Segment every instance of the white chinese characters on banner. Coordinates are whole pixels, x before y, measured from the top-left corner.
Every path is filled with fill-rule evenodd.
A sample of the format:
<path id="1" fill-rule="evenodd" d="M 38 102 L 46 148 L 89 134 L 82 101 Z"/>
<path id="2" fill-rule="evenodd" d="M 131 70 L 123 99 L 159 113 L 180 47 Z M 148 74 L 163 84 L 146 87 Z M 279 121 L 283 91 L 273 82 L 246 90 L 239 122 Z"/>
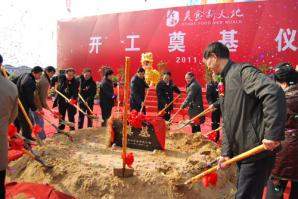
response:
<path id="1" fill-rule="evenodd" d="M 174 32 L 169 34 L 170 39 L 169 41 L 168 50 L 169 52 L 173 52 L 177 50 L 177 51 L 184 52 L 185 52 L 185 49 L 184 38 L 186 34 L 180 31 L 178 32 Z"/>
<path id="2" fill-rule="evenodd" d="M 135 47 L 135 39 L 141 38 L 140 37 L 140 35 L 127 35 L 126 38 L 129 39 L 130 39 L 130 46 L 129 48 L 125 48 L 125 51 L 130 52 L 140 51 L 140 48 Z"/>
<path id="3" fill-rule="evenodd" d="M 222 36 L 222 40 L 219 40 L 219 42 L 220 42 L 228 47 L 231 52 L 236 52 L 238 47 L 238 40 L 235 39 L 235 34 L 239 33 L 237 31 L 232 29 L 232 30 L 229 31 L 225 30 L 221 31 L 220 33 Z"/>
<path id="4" fill-rule="evenodd" d="M 297 50 L 297 47 L 293 44 L 294 40 L 295 42 L 296 30 L 292 30 L 288 28 L 286 30 L 282 29 L 280 29 L 278 34 L 275 40 L 277 42 L 278 46 L 277 45 L 278 51 L 279 52 L 284 51 L 288 49 L 295 51 Z"/>
<path id="5" fill-rule="evenodd" d="M 90 37 L 90 41 L 89 45 L 90 47 L 89 52 L 90 54 L 94 52 L 94 50 L 97 55 L 99 51 L 99 48 L 102 44 L 102 37 L 98 36 L 94 37 Z"/>

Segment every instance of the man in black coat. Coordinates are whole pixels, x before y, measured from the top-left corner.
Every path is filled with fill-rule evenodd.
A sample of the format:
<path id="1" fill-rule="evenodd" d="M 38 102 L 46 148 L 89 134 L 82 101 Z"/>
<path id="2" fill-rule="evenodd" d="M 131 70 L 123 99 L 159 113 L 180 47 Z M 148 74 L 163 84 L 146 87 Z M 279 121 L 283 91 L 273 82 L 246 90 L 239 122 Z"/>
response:
<path id="1" fill-rule="evenodd" d="M 180 95 L 181 91 L 179 89 L 173 82 L 171 78 L 171 73 L 169 72 L 165 72 L 163 75 L 163 79 L 159 81 L 156 87 L 156 89 L 158 100 L 158 111 L 160 111 L 165 108 L 165 106 L 173 101 L 174 97 L 174 92 Z M 169 121 L 171 116 L 171 112 L 173 109 L 173 104 L 166 109 L 164 114 L 163 117 L 165 120 Z"/>
<path id="2" fill-rule="evenodd" d="M 145 81 L 145 71 L 143 68 L 139 68 L 136 75 L 132 78 L 130 88 L 131 86 L 130 103 L 130 110 L 135 110 L 139 112 L 141 109 L 143 102 L 144 104 L 146 89 L 150 88 L 149 87 L 148 85 Z M 143 113 L 146 114 L 146 110 L 144 106 L 143 111 Z"/>
<path id="3" fill-rule="evenodd" d="M 29 116 L 29 110 L 34 111 L 38 110 L 34 102 L 34 93 L 36 89 L 36 80 L 40 80 L 43 70 L 40 66 L 35 66 L 31 71 L 31 73 L 25 73 L 18 76 L 12 80 L 17 86 L 19 94 L 19 98 L 28 116 Z M 20 130 L 21 128 L 22 134 L 23 136 L 28 139 L 35 140 L 32 136 L 32 132 L 28 123 L 24 116 L 22 111 L 19 108 L 19 113 L 17 118 L 15 122 L 15 124 Z"/>
<path id="4" fill-rule="evenodd" d="M 211 105 L 215 103 L 219 100 L 218 86 L 218 82 L 217 81 L 214 73 L 212 73 L 212 77 L 211 81 L 207 83 L 206 94 L 206 98 L 209 105 Z M 212 126 L 212 130 L 216 130 L 220 125 L 220 117 L 221 113 L 220 111 L 220 107 L 217 107 L 211 114 Z M 215 141 L 217 142 L 219 139 L 219 133 L 217 130 Z"/>
<path id="5" fill-rule="evenodd" d="M 58 95 L 57 95 L 53 106 L 56 107 L 58 104 L 58 109 L 62 120 L 65 120 L 66 113 L 67 111 L 68 115 L 69 122 L 75 123 L 75 118 L 74 118 L 77 111 L 75 107 L 70 104 L 77 104 L 78 94 L 79 83 L 78 82 L 75 78 L 75 71 L 73 68 L 70 68 L 66 69 L 65 74 L 59 75 L 58 79 L 58 83 L 57 90 L 67 97 L 67 98 L 71 100 L 69 104 L 62 96 Z M 65 129 L 65 125 L 60 122 L 62 121 L 59 121 L 59 130 L 63 130 Z M 74 127 L 70 127 L 71 131 L 76 129 Z"/>
<path id="6" fill-rule="evenodd" d="M 104 128 L 107 124 L 107 121 L 111 115 L 112 109 L 114 105 L 114 100 L 116 99 L 116 95 L 114 93 L 114 87 L 112 79 L 113 75 L 113 71 L 110 69 L 108 69 L 105 71 L 104 78 L 100 84 L 100 104 L 102 115 L 103 122 L 102 125 Z"/>
<path id="7" fill-rule="evenodd" d="M 93 112 L 94 99 L 96 94 L 96 90 L 97 90 L 96 84 L 91 75 L 91 69 L 87 68 L 85 70 L 84 68 L 83 74 L 78 78 L 79 84 L 79 92 L 82 97 L 88 105 Z M 78 129 L 82 129 L 83 128 L 84 120 L 85 115 L 84 114 L 80 112 L 79 115 L 78 125 Z M 79 105 L 81 109 L 85 112 L 88 112 L 88 114 L 91 114 L 88 109 L 85 105 L 83 101 L 80 98 L 79 103 Z M 88 118 L 88 127 L 92 127 L 93 126 L 93 122 L 92 119 Z"/>
<path id="8" fill-rule="evenodd" d="M 226 160 L 253 148 L 263 143 L 268 150 L 259 154 L 237 163 L 238 171 L 238 178 L 236 199 L 257 199 L 262 198 L 263 189 L 268 179 L 269 175 L 274 163 L 274 152 L 272 151 L 280 145 L 280 141 L 284 139 L 286 112 L 285 98 L 284 93 L 281 88 L 265 75 L 249 64 L 239 64 L 235 63 L 229 59 L 229 49 L 219 42 L 214 42 L 207 47 L 204 53 L 204 64 L 216 74 L 221 76 L 225 89 L 223 96 L 221 94 L 221 108 L 223 120 L 223 129 L 222 156 L 219 160 L 219 168 L 224 168 L 228 165 L 221 164 Z"/>
<path id="9" fill-rule="evenodd" d="M 189 72 L 185 75 L 185 79 L 187 83 L 186 92 L 187 90 L 187 96 L 185 100 L 181 106 L 181 110 L 187 107 L 189 107 L 188 114 L 190 118 L 190 119 L 196 116 L 200 113 L 204 111 L 202 97 L 202 91 L 201 87 L 195 78 L 193 72 Z M 203 116 L 197 120 L 192 123 L 191 124 L 192 129 L 192 133 L 200 132 L 201 131 L 200 124 L 204 123 L 205 119 L 205 117 Z"/>

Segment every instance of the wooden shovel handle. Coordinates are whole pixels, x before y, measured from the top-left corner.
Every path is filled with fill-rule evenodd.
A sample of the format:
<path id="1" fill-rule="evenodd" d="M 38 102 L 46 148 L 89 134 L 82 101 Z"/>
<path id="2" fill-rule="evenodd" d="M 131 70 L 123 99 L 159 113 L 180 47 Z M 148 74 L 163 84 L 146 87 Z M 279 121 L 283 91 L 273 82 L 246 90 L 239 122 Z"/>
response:
<path id="1" fill-rule="evenodd" d="M 83 102 L 91 114 L 94 115 L 93 111 L 91 109 L 88 104 L 81 95 L 82 94 L 78 94 L 79 97 Z"/>
<path id="2" fill-rule="evenodd" d="M 223 164 L 228 165 L 239 162 L 240 161 L 257 154 L 262 152 L 266 150 L 263 144 L 262 144 L 250 150 L 236 156 L 224 162 Z M 192 178 L 186 181 L 184 184 L 192 184 L 196 183 L 203 177 L 207 175 L 216 171 L 217 171 L 218 167 L 219 166 L 213 166 L 213 167 L 207 170 Z"/>
<path id="3" fill-rule="evenodd" d="M 181 96 L 179 95 L 177 96 L 175 97 L 177 98 L 175 98 L 168 104 L 160 111 L 159 112 L 158 114 L 159 116 L 168 108 Z"/>
<path id="4" fill-rule="evenodd" d="M 69 99 L 59 91 L 56 89 L 55 90 L 56 94 L 57 93 L 62 97 L 63 97 L 69 104 L 71 100 Z M 87 113 L 86 113 L 76 105 L 74 104 L 70 104 L 73 106 L 79 111 L 85 115 L 87 115 Z"/>

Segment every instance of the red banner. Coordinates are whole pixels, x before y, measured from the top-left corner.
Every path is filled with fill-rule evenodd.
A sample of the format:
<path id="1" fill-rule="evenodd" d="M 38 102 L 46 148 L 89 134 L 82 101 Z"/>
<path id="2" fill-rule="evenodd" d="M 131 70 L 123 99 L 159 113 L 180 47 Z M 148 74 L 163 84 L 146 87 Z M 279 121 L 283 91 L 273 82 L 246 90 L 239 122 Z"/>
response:
<path id="1" fill-rule="evenodd" d="M 230 48 L 232 59 L 239 62 L 249 62 L 257 66 L 268 67 L 284 61 L 289 62 L 294 65 L 298 64 L 298 37 L 296 33 L 298 29 L 298 2 L 293 0 L 273 1 L 263 1 L 240 3 L 217 4 L 142 11 L 104 15 L 80 18 L 58 22 L 58 67 L 74 67 L 80 73 L 84 67 L 90 67 L 95 72 L 104 65 L 112 66 L 117 72 L 118 68 L 124 66 L 124 57 L 128 56 L 132 58 L 133 73 L 140 66 L 141 52 L 153 52 L 154 68 L 161 61 L 167 62 L 168 69 L 172 72 L 175 82 L 180 86 L 184 85 L 184 74 L 189 71 L 194 71 L 201 84 L 205 84 L 205 67 L 202 62 L 202 54 L 205 47 L 211 42 L 220 41 Z M 95 79 L 100 79 L 100 73 L 94 72 Z"/>

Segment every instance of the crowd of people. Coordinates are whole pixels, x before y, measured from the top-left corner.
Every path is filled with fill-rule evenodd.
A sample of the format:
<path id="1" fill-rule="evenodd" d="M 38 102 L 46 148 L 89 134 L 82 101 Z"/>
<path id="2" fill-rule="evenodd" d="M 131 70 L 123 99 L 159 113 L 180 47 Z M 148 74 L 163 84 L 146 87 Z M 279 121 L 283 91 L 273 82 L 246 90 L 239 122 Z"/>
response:
<path id="1" fill-rule="evenodd" d="M 236 198 L 262 198 L 264 188 L 268 183 L 268 191 L 267 198 L 282 198 L 288 181 L 292 182 L 290 198 L 298 198 L 298 81 L 298 72 L 288 63 L 282 63 L 275 67 L 275 72 L 270 76 L 266 75 L 250 64 L 246 63 L 236 63 L 231 60 L 229 49 L 224 45 L 218 42 L 213 42 L 204 50 L 203 61 L 212 74 L 206 88 L 206 96 L 209 106 L 212 110 L 212 130 L 218 129 L 222 119 L 222 154 L 218 161 L 218 169 L 224 169 L 229 166 L 223 162 L 233 157 L 261 144 L 268 150 L 237 163 L 238 175 Z M 39 125 L 42 129 L 38 135 L 40 139 L 46 139 L 46 134 L 44 130 L 44 109 L 53 113 L 59 120 L 57 132 L 65 130 L 64 122 L 67 113 L 69 122 L 75 123 L 75 116 L 79 109 L 78 128 L 82 130 L 86 116 L 88 128 L 93 126 L 93 118 L 89 117 L 93 111 L 95 95 L 99 92 L 102 123 L 103 128 L 106 124 L 111 115 L 115 100 L 117 96 L 114 91 L 113 70 L 109 69 L 105 70 L 103 79 L 98 88 L 92 77 L 92 72 L 89 68 L 85 68 L 80 76 L 76 78 L 76 71 L 72 68 L 67 68 L 64 73 L 56 75 L 56 69 L 51 66 L 44 68 L 37 66 L 28 73 L 21 74 L 10 81 L 5 76 L 6 72 L 2 70 L 0 77 L 0 101 L 1 107 L 0 112 L 1 116 L 0 139 L 0 198 L 4 198 L 5 194 L 4 186 L 7 164 L 7 131 L 9 123 L 14 123 L 18 131 L 28 140 L 35 140 L 31 128 L 26 119 L 26 114 L 31 117 L 32 122 Z M 162 116 L 166 121 L 170 121 L 173 108 L 174 93 L 181 95 L 180 89 L 176 86 L 171 77 L 171 73 L 167 71 L 163 73 L 159 82 L 155 85 L 158 102 L 158 111 L 165 110 Z M 188 109 L 188 114 L 191 119 L 203 112 L 202 86 L 197 81 L 193 72 L 188 72 L 185 76 L 187 95 L 179 110 Z M 140 67 L 132 78 L 130 86 L 130 109 L 146 114 L 145 102 L 148 89 L 153 86 L 145 78 L 145 69 Z M 191 124 L 192 133 L 201 132 L 201 125 L 206 121 L 204 116 L 198 120 L 194 120 Z M 48 103 L 48 96 L 51 86 L 55 93 L 55 97 L 52 108 Z M 219 83 L 223 85 L 222 93 L 219 93 L 218 88 Z M 25 115 L 18 104 L 18 98 L 26 113 Z M 53 107 L 58 107 L 58 112 L 52 111 Z M 216 141 L 220 140 L 220 134 L 216 135 Z M 3 60 L 0 55 L 1 70 Z M 71 130 L 76 129 L 72 125 Z"/>

